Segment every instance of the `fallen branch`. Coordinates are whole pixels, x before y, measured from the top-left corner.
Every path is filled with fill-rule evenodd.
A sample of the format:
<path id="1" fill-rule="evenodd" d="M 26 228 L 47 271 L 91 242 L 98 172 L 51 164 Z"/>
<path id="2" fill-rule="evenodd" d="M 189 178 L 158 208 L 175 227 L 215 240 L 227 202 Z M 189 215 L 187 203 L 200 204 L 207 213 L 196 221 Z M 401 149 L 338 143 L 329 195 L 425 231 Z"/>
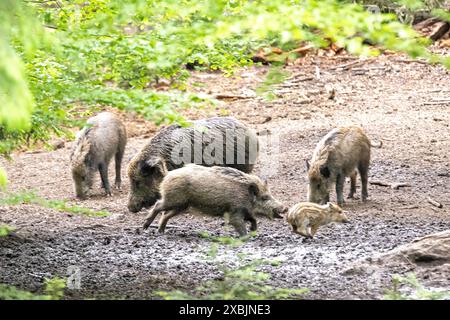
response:
<path id="1" fill-rule="evenodd" d="M 183 228 L 175 225 L 169 225 L 171 224 L 167 225 L 166 224 L 166 228 L 173 229 L 181 229 Z M 155 224 L 151 224 L 153 225 L 148 226 L 148 228 L 159 228 L 159 225 Z M 139 228 L 142 228 L 140 225 Z"/>
<path id="2" fill-rule="evenodd" d="M 410 205 L 412 206 L 407 206 L 396 208 L 402 210 L 418 209 L 420 207 L 417 205 Z"/>
<path id="3" fill-rule="evenodd" d="M 427 198 L 428 203 L 429 203 L 434 206 L 438 208 L 442 208 L 443 207 L 442 203 L 440 203 L 436 201 L 430 197 Z"/>
<path id="4" fill-rule="evenodd" d="M 370 61 L 371 59 L 365 59 L 367 60 L 362 60 L 352 61 L 352 62 L 340 65 L 330 68 L 330 70 L 335 70 L 340 69 L 347 70 L 351 67 L 354 66 L 358 66 Z"/>
<path id="5" fill-rule="evenodd" d="M 422 103 L 422 105 L 443 105 L 450 104 L 450 100 L 444 101 L 446 100 L 441 100 L 443 101 L 430 101 Z"/>
<path id="6" fill-rule="evenodd" d="M 232 99 L 252 99 L 256 97 L 254 96 L 244 95 L 240 95 L 224 94 L 218 94 L 212 97 L 219 100 Z"/>
<path id="7" fill-rule="evenodd" d="M 295 87 L 298 86 L 298 83 L 301 82 L 307 81 L 314 80 L 314 77 L 304 77 L 306 78 L 302 78 L 283 83 L 284 84 L 279 85 L 279 87 L 287 88 L 291 87 Z"/>
<path id="8" fill-rule="evenodd" d="M 296 53 L 300 54 L 305 53 L 309 51 L 315 47 L 311 45 L 305 45 L 307 46 L 300 47 L 292 50 L 288 52 L 288 54 L 295 53 Z"/>
<path id="9" fill-rule="evenodd" d="M 410 185 L 406 183 L 392 183 L 376 180 L 369 180 L 369 183 L 373 185 L 383 186 L 385 187 L 389 187 L 392 189 L 397 190 L 401 187 L 409 187 Z"/>
<path id="10" fill-rule="evenodd" d="M 423 64 L 427 65 L 430 64 L 428 61 L 424 60 L 417 60 L 407 59 L 397 58 L 399 59 L 394 59 L 395 62 L 410 63 L 416 63 Z"/>

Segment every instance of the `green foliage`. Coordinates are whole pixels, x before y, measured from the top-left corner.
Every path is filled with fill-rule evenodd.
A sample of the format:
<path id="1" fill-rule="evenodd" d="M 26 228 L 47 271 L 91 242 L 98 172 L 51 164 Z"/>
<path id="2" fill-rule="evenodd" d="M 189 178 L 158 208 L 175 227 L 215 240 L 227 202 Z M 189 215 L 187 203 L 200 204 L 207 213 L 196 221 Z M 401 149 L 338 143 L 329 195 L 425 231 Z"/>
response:
<path id="1" fill-rule="evenodd" d="M 4 170 L 2 169 L 4 168 L 0 168 L 0 190 L 4 189 L 6 187 L 7 183 L 7 176 Z"/>
<path id="2" fill-rule="evenodd" d="M 450 291 L 435 291 L 429 290 L 423 287 L 419 282 L 414 274 L 410 273 L 405 277 L 396 275 L 392 276 L 393 288 L 385 291 L 384 299 L 389 300 L 439 300 L 450 299 Z M 405 293 L 400 291 L 401 286 L 405 286 L 410 293 Z"/>
<path id="3" fill-rule="evenodd" d="M 45 294 L 43 295 L 39 295 L 26 291 L 17 289 L 13 286 L 3 285 L 5 284 L 0 284 L 0 300 L 60 300 L 64 295 L 64 291 L 66 284 L 65 280 L 57 277 L 50 279 L 45 279 L 45 286 L 44 290 Z"/>
<path id="4" fill-rule="evenodd" d="M 15 228 L 8 225 L 3 224 L 1 225 L 0 226 L 0 237 L 2 237 L 6 236 L 12 232 L 15 231 Z"/>
<path id="5" fill-rule="evenodd" d="M 270 69 L 266 76 L 265 80 L 256 88 L 256 94 L 264 96 L 268 100 L 272 100 L 276 97 L 273 91 L 276 85 L 284 82 L 289 75 L 289 72 L 285 71 L 280 68 L 275 67 Z"/>
<path id="6" fill-rule="evenodd" d="M 75 205 L 70 205 L 65 202 L 67 201 L 59 200 L 50 200 L 40 197 L 33 192 L 29 191 L 24 191 L 17 193 L 11 193 L 6 197 L 0 199 L 0 205 L 12 205 L 29 204 L 33 204 L 48 208 L 54 209 L 63 212 L 68 212 L 78 214 L 82 214 L 87 216 L 98 217 L 103 217 L 108 216 L 111 214 L 105 210 L 97 211 L 87 208 L 82 207 Z"/>
<path id="7" fill-rule="evenodd" d="M 238 253 L 238 266 L 235 268 L 230 268 L 224 263 L 219 262 L 217 258 L 220 244 L 234 249 L 255 235 L 254 234 L 249 236 L 237 239 L 226 237 L 213 238 L 206 233 L 202 233 L 201 236 L 210 239 L 214 241 L 207 253 L 206 260 L 214 263 L 223 275 L 218 279 L 210 280 L 194 289 L 195 293 L 192 295 L 186 292 L 177 290 L 168 292 L 162 291 L 155 292 L 156 294 L 167 300 L 201 299 L 204 300 L 254 300 L 277 299 L 291 299 L 298 298 L 309 291 L 306 289 L 275 288 L 266 283 L 271 278 L 269 274 L 260 270 L 261 267 L 267 265 L 278 266 L 281 261 L 268 261 L 261 259 L 250 260 L 246 254 Z"/>
<path id="8" fill-rule="evenodd" d="M 379 50 L 366 44 L 366 39 L 380 48 L 406 52 L 413 57 L 424 57 L 435 63 L 443 63 L 450 67 L 450 59 L 430 54 L 425 47 L 427 42 L 420 38 L 410 27 L 399 22 L 394 14 L 370 14 L 360 5 L 338 0 L 260 0 L 254 1 L 206 0 L 179 1 L 171 0 L 137 0 L 126 2 L 119 0 L 61 1 L 26 1 L 2 0 L 0 7 L 0 153 L 7 153 L 21 145 L 40 140 L 46 141 L 54 134 L 72 137 L 68 128 L 78 125 L 82 117 L 107 105 L 135 112 L 158 123 L 183 122 L 176 109 L 182 107 L 194 107 L 212 104 L 207 100 L 185 93 L 185 81 L 189 74 L 185 66 L 222 71 L 230 75 L 236 67 L 251 64 L 251 56 L 256 50 L 276 44 L 282 48 L 288 48 L 302 41 L 310 42 L 319 47 L 328 45 L 330 41 L 347 48 L 349 52 L 366 56 L 379 54 Z M 271 82 L 282 81 L 283 77 L 273 71 L 259 90 L 272 99 Z M 421 8 L 421 0 L 398 1 L 400 7 Z M 424 5 L 436 8 L 440 0 L 426 0 Z M 162 82 L 169 91 L 165 94 L 157 91 Z M 0 172 L 0 184 L 5 182 L 4 174 Z M 34 100 L 36 106 L 29 120 Z"/>
<path id="9" fill-rule="evenodd" d="M 366 5 L 375 5 L 383 12 L 395 13 L 398 19 L 403 23 L 410 24 L 414 22 L 415 16 L 421 13 L 426 12 L 430 13 L 443 7 L 446 1 L 446 0 L 381 0 L 359 0 L 354 2 Z"/>

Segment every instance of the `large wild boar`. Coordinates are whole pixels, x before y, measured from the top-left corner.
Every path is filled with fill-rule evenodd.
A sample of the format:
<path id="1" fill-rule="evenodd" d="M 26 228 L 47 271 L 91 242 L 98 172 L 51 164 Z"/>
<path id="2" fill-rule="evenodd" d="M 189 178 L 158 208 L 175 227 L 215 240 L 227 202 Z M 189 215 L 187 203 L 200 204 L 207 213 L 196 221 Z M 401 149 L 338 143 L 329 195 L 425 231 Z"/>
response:
<path id="1" fill-rule="evenodd" d="M 318 143 L 312 157 L 311 163 L 306 162 L 307 166 L 309 183 L 308 190 L 308 201 L 323 204 L 329 201 L 329 193 L 333 186 L 336 188 L 337 202 L 341 206 L 344 202 L 343 191 L 345 179 L 348 175 L 351 179 L 351 186 L 348 198 L 353 198 L 356 188 L 356 169 L 358 170 L 361 180 L 361 195 L 362 201 L 366 201 L 368 194 L 367 190 L 369 163 L 370 163 L 371 142 L 361 128 L 356 126 L 348 126 L 334 129 L 330 132 Z"/>
<path id="2" fill-rule="evenodd" d="M 160 186 L 160 190 L 162 197 L 156 204 L 147 217 L 144 225 L 144 229 L 148 228 L 159 213 L 164 212 L 160 220 L 158 231 L 163 233 L 169 219 L 181 213 L 190 207 L 194 208 L 207 215 L 222 216 L 229 213 L 229 222 L 242 237 L 248 233 L 244 222 L 248 221 L 252 224 L 250 230 L 254 231 L 258 228 L 255 215 L 259 214 L 271 218 L 282 218 L 280 214 L 288 210 L 272 196 L 266 183 L 256 176 L 247 174 L 234 168 L 214 166 L 208 167 L 193 164 L 189 164 L 184 167 L 169 172 L 164 178 Z"/>
<path id="3" fill-rule="evenodd" d="M 98 169 L 100 173 L 102 185 L 107 195 L 111 195 L 111 189 L 108 178 L 108 168 L 111 158 L 115 156 L 115 170 L 116 174 L 115 183 L 116 187 L 120 189 L 121 181 L 121 164 L 127 139 L 126 131 L 125 127 L 119 118 L 113 114 L 108 112 L 103 112 L 87 120 L 87 126 L 78 133 L 78 137 L 71 155 L 71 171 L 75 186 L 76 196 L 80 198 L 85 198 L 89 190 L 92 186 L 95 173 Z"/>
<path id="4" fill-rule="evenodd" d="M 259 148 L 257 135 L 243 124 L 231 117 L 216 117 L 202 120 L 194 121 L 192 126 L 182 127 L 178 125 L 172 125 L 162 130 L 155 136 L 148 143 L 131 161 L 128 167 L 128 174 L 130 181 L 130 190 L 128 204 L 128 209 L 132 212 L 139 212 L 142 208 L 152 206 L 160 197 L 158 187 L 167 172 L 179 168 L 188 163 L 193 163 L 206 166 L 223 166 L 232 167 L 247 173 L 251 172 L 258 155 Z"/>

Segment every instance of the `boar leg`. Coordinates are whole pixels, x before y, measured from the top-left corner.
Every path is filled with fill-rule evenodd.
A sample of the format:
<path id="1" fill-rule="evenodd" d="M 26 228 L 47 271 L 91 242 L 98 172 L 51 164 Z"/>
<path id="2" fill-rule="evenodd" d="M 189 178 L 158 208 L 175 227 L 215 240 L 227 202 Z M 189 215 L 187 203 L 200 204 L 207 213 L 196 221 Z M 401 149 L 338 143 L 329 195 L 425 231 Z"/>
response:
<path id="1" fill-rule="evenodd" d="M 164 208 L 164 204 L 162 200 L 158 200 L 155 205 L 149 214 L 147 215 L 143 228 L 146 229 L 149 227 L 156 217 L 160 212 L 165 210 Z"/>
<path id="2" fill-rule="evenodd" d="M 100 164 L 99 165 L 99 170 L 103 186 L 107 195 L 111 195 L 111 191 L 109 182 L 108 177 L 108 167 L 106 164 L 102 163 Z"/>
<path id="3" fill-rule="evenodd" d="M 246 216 L 245 220 L 250 222 L 251 223 L 250 230 L 252 231 L 256 231 L 257 229 L 257 222 L 255 218 L 251 216 L 247 217 Z"/>
<path id="4" fill-rule="evenodd" d="M 124 152 L 124 150 L 120 150 L 116 153 L 115 158 L 115 171 L 116 175 L 115 180 L 115 185 L 117 189 L 120 189 L 121 187 L 121 165 Z"/>
<path id="5" fill-rule="evenodd" d="M 343 191 L 345 180 L 345 176 L 341 174 L 339 174 L 338 176 L 337 174 L 336 187 L 337 201 L 339 205 L 342 205 L 344 202 Z"/>
<path id="6" fill-rule="evenodd" d="M 358 167 L 358 170 L 360 174 L 361 184 L 361 198 L 364 203 L 367 200 L 368 196 L 367 183 L 368 185 L 368 163 L 360 163 Z"/>
<path id="7" fill-rule="evenodd" d="M 171 211 L 164 213 L 159 222 L 158 232 L 160 233 L 164 233 L 168 220 L 173 217 L 179 214 L 183 211 L 183 208 L 178 208 Z"/>
<path id="8" fill-rule="evenodd" d="M 248 215 L 247 210 L 245 209 L 236 209 L 230 216 L 230 223 L 235 229 L 238 233 L 240 237 L 247 235 L 247 232 L 244 217 Z"/>
<path id="9" fill-rule="evenodd" d="M 357 174 L 355 170 L 350 176 L 350 191 L 348 197 L 348 199 L 353 199 L 356 191 L 356 178 Z"/>
<path id="10" fill-rule="evenodd" d="M 312 239 L 318 230 L 319 226 L 318 224 L 317 224 L 318 225 L 313 225 L 311 228 L 310 232 L 310 236 Z"/>

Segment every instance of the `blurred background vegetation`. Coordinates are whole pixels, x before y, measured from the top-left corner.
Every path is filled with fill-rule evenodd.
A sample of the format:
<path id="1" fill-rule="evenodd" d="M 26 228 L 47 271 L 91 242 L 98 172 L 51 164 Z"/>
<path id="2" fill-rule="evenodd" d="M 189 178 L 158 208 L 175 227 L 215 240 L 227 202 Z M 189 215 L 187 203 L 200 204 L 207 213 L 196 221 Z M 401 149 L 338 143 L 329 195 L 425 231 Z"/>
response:
<path id="1" fill-rule="evenodd" d="M 448 59 L 430 54 L 426 48 L 428 42 L 422 38 L 409 26 L 415 13 L 423 11 L 448 18 L 448 14 L 440 9 L 445 1 L 433 0 L 424 1 L 410 0 L 397 1 L 281 0 L 193 0 L 189 1 L 171 0 L 92 0 L 88 1 L 80 0 L 1 0 L 0 5 L 0 154 L 6 155 L 17 148 L 39 141 L 47 141 L 53 135 L 72 137 L 68 128 L 81 125 L 83 118 L 94 110 L 107 106 L 134 112 L 158 123 L 183 121 L 176 108 L 210 104 L 210 100 L 187 93 L 185 83 L 191 69 L 218 70 L 230 75 L 236 67 L 253 64 L 252 55 L 260 48 L 275 46 L 283 49 L 297 46 L 301 43 L 310 43 L 317 47 L 326 47 L 333 43 L 353 54 L 369 56 L 378 54 L 383 49 L 405 52 L 413 57 L 423 57 L 438 63 L 450 64 Z M 371 13 L 367 5 L 376 4 L 383 13 Z M 162 91 L 156 90 L 161 82 L 169 85 L 170 90 Z M 0 171 L 0 185 L 6 185 L 6 175 Z"/>

